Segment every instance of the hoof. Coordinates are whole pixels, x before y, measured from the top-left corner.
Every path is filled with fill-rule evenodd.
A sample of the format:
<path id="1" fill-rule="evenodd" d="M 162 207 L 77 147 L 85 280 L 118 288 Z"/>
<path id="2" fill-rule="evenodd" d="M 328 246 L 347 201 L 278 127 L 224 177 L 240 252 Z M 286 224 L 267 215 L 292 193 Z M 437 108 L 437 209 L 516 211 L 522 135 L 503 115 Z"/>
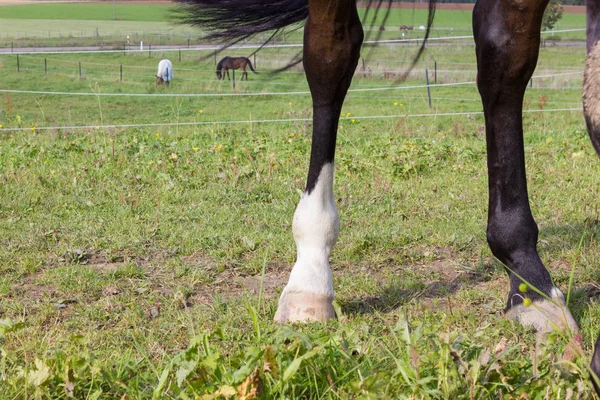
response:
<path id="1" fill-rule="evenodd" d="M 511 307 L 505 314 L 507 318 L 518 321 L 522 326 L 534 328 L 538 333 L 543 334 L 555 331 L 563 332 L 568 331 L 575 333 L 578 331 L 578 326 L 567 307 L 562 293 L 557 289 L 553 289 L 551 294 L 550 299 L 537 300 L 527 306 L 522 303 Z"/>
<path id="2" fill-rule="evenodd" d="M 332 303 L 333 299 L 332 297 L 310 293 L 302 292 L 284 292 L 279 301 L 279 306 L 274 318 L 275 321 L 280 323 L 293 322 L 320 322 L 324 323 L 328 320 L 336 317 Z"/>

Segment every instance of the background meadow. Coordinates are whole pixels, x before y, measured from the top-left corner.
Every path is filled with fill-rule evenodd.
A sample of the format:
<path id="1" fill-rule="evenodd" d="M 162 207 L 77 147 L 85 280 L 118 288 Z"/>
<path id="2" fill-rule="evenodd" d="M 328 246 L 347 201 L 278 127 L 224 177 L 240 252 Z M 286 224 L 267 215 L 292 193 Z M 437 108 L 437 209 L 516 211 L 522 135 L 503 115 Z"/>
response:
<path id="1" fill-rule="evenodd" d="M 598 288 L 598 160 L 590 144 L 582 117 L 580 88 L 586 47 L 545 45 L 525 100 L 525 139 L 530 199 L 540 230 L 539 249 L 556 282 L 566 293 L 583 335 L 584 351 L 571 364 L 560 359 L 568 338 L 553 336 L 542 345 L 531 332 L 502 317 L 507 279 L 485 243 L 487 188 L 484 123 L 475 82 L 474 45 L 467 39 L 432 42 L 406 82 L 397 81 L 417 49 L 416 44 L 366 46 L 342 112 L 336 158 L 336 195 L 342 230 L 331 259 L 339 320 L 326 324 L 280 326 L 270 322 L 295 257 L 290 221 L 305 184 L 310 145 L 311 104 L 301 66 L 278 74 L 269 73 L 290 61 L 300 48 L 264 48 L 252 57 L 252 49 L 235 49 L 221 55 L 249 55 L 259 74 L 249 73 L 249 81 L 216 81 L 214 50 L 188 47 L 175 28 L 176 48 L 106 52 L 0 55 L 0 269 L 0 398 L 8 398 L 430 398 L 593 398 L 586 368 L 599 325 Z M 21 18 L 62 16 L 65 31 L 71 22 L 93 28 L 109 22 L 112 6 L 72 5 L 68 13 L 55 4 L 0 8 L 0 27 L 29 23 Z M 165 6 L 117 6 L 122 23 L 148 22 L 151 30 L 164 29 Z M 174 61 L 175 78 L 170 88 L 154 86 L 155 65 L 163 57 Z M 471 16 L 449 17 L 440 11 L 438 24 L 468 35 Z M 15 39 L 26 45 L 60 44 L 53 35 L 39 43 L 32 33 Z M 384 32 L 391 39 L 402 35 L 394 26 L 409 20 L 393 19 Z M 563 24 L 583 28 L 583 16 L 565 16 Z M 286 43 L 293 43 L 299 32 L 286 34 Z M 92 14 L 105 21 L 82 21 Z M 82 34 L 81 45 L 96 39 Z M 431 83 L 430 107 L 426 79 Z M 414 11 L 415 25 L 422 15 Z"/>

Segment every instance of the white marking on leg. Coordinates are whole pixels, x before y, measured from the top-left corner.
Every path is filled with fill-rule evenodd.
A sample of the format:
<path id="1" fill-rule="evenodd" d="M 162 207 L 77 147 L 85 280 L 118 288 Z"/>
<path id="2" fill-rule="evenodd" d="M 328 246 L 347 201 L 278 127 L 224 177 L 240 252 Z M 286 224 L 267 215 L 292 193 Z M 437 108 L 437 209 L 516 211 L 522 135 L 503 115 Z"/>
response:
<path id="1" fill-rule="evenodd" d="M 305 193 L 300 200 L 294 215 L 292 228 L 297 247 L 297 260 L 293 268 L 285 291 L 309 292 L 333 297 L 332 278 L 329 263 L 329 255 L 337 240 L 339 232 L 339 219 L 333 193 L 334 167 L 332 163 L 323 165 L 314 190 L 309 194 Z"/>
<path id="2" fill-rule="evenodd" d="M 297 247 L 297 260 L 291 272 L 289 280 L 281 295 L 279 306 L 275 319 L 281 321 L 290 320 L 289 314 L 290 298 L 294 298 L 293 307 L 310 307 L 309 313 L 313 312 L 320 313 L 319 309 L 313 311 L 312 303 L 328 302 L 330 308 L 334 296 L 331 271 L 329 264 L 329 255 L 336 242 L 339 232 L 339 219 L 333 193 L 334 167 L 333 163 L 327 163 L 322 167 L 315 188 L 309 193 L 305 192 L 300 200 L 294 215 L 292 228 Z M 306 317 L 300 319 L 312 319 L 323 320 L 331 317 L 324 318 L 321 314 L 313 318 Z"/>

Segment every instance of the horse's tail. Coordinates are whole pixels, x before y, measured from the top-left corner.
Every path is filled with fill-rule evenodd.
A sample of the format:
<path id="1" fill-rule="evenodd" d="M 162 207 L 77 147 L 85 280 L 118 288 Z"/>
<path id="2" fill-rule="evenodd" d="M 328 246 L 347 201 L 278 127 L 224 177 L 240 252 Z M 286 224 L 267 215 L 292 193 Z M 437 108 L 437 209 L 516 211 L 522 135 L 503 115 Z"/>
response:
<path id="1" fill-rule="evenodd" d="M 253 68 L 253 66 L 251 62 L 250 59 L 246 58 L 247 63 L 251 71 L 255 73 L 259 73 Z"/>
<path id="2" fill-rule="evenodd" d="M 261 0 L 174 0 L 182 5 L 176 16 L 180 22 L 200 27 L 209 32 L 208 39 L 220 39 L 230 43 L 247 38 L 258 33 L 280 29 L 292 24 L 305 20 L 308 15 L 308 0 L 277 0 L 273 1 Z"/>

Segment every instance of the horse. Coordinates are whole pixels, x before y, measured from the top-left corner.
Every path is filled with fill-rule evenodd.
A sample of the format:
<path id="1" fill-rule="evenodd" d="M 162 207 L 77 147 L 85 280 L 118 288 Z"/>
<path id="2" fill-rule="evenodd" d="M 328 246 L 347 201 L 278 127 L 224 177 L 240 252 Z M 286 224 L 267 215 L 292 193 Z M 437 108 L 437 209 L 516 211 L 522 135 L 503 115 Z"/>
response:
<path id="1" fill-rule="evenodd" d="M 158 67 L 156 78 L 156 85 L 160 85 L 164 83 L 168 86 L 173 77 L 173 67 L 171 61 L 167 59 L 164 59 L 159 62 Z"/>
<path id="2" fill-rule="evenodd" d="M 244 80 L 244 75 L 248 81 L 248 75 L 246 71 L 246 66 L 248 66 L 252 72 L 257 73 L 254 69 L 249 59 L 245 57 L 229 57 L 227 56 L 221 59 L 217 65 L 216 74 L 219 80 L 224 79 L 223 69 L 227 76 L 230 81 L 229 68 L 234 70 L 240 68 L 242 69 L 242 75 L 241 80 Z"/>
<path id="3" fill-rule="evenodd" d="M 305 190 L 300 199 L 293 217 L 292 229 L 297 249 L 297 257 L 288 281 L 281 294 L 274 318 L 279 323 L 317 321 L 323 322 L 336 317 L 332 303 L 334 296 L 329 257 L 339 235 L 340 225 L 333 190 L 335 143 L 341 108 L 357 65 L 364 34 L 355 1 L 351 0 L 196 0 L 176 0 L 184 4 L 185 22 L 213 29 L 212 37 L 233 42 L 261 32 L 280 29 L 295 23 L 304 22 L 303 64 L 313 103 L 313 125 L 311 153 Z M 567 307 L 562 292 L 553 282 L 537 251 L 538 229 L 530 208 L 526 178 L 522 114 L 525 89 L 533 73 L 538 59 L 542 18 L 549 0 L 479 0 L 474 7 L 472 20 L 477 62 L 477 85 L 483 105 L 486 135 L 489 200 L 487 231 L 487 241 L 493 255 L 503 264 L 508 275 L 508 296 L 504 312 L 507 317 L 543 333 L 554 330 L 574 332 L 573 342 L 581 342 L 577 324 Z M 600 155 L 600 0 L 587 0 L 587 56 L 583 89 L 583 109 L 588 132 L 596 152 Z M 596 375 L 600 375 L 600 336 L 595 347 L 591 369 Z M 428 36 L 435 12 L 435 0 L 429 0 L 429 16 L 424 43 Z"/>

